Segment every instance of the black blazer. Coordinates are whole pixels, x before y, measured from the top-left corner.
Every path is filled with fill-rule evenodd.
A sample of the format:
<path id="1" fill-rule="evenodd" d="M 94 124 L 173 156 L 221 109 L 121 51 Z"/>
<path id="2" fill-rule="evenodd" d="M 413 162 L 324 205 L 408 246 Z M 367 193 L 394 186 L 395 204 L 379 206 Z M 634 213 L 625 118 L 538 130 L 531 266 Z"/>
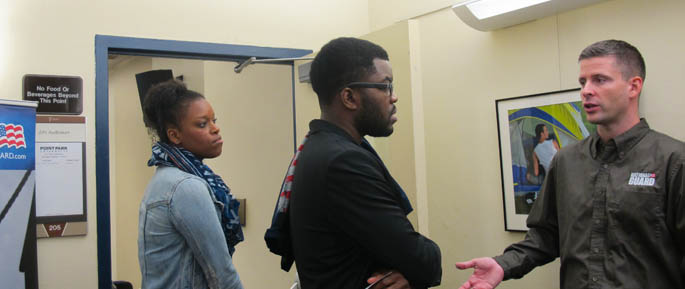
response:
<path id="1" fill-rule="evenodd" d="M 405 195 L 368 143 L 358 144 L 341 128 L 322 120 L 315 120 L 310 123 L 310 135 L 298 159 L 295 171 L 290 202 L 290 226 L 295 262 L 303 289 L 318 288 L 364 288 L 367 284 L 366 280 L 372 273 L 382 270 L 393 270 L 402 273 L 415 289 L 439 285 L 441 277 L 441 256 L 439 248 L 434 242 L 416 232 L 405 215 L 412 210 Z"/>

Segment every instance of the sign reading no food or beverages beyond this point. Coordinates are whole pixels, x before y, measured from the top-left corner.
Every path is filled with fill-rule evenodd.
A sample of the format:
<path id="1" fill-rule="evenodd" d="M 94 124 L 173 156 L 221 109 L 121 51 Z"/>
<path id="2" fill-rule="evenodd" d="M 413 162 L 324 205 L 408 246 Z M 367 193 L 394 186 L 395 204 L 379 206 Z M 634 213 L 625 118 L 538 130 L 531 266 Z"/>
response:
<path id="1" fill-rule="evenodd" d="M 38 101 L 37 114 L 73 114 L 77 115 L 82 113 L 83 89 L 83 81 L 81 77 L 75 76 L 54 76 L 26 74 L 23 79 L 23 100 Z"/>

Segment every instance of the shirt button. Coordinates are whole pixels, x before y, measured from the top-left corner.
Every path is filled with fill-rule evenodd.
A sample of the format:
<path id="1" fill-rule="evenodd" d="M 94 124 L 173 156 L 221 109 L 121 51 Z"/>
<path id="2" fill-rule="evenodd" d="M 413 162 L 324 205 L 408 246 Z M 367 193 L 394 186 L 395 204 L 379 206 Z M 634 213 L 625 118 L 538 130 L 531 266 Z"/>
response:
<path id="1" fill-rule="evenodd" d="M 599 225 L 601 222 L 601 220 L 597 219 L 594 221 L 596 222 L 594 223 Z"/>
<path id="2" fill-rule="evenodd" d="M 593 248 L 593 252 L 595 253 L 599 253 L 599 249 L 597 248 Z"/>
<path id="3" fill-rule="evenodd" d="M 596 277 L 592 277 L 592 281 L 595 282 L 597 282 L 598 278 Z"/>

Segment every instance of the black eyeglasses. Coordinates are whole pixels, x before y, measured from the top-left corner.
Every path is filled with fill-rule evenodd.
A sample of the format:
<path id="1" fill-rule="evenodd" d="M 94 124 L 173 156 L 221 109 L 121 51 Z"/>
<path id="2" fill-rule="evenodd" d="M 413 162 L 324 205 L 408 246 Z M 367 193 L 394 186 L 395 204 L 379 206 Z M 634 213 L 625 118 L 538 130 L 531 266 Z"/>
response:
<path id="1" fill-rule="evenodd" d="M 382 82 L 383 83 L 367 82 L 352 82 L 345 86 L 352 88 L 356 87 L 367 88 L 374 88 L 388 92 L 387 93 L 387 95 L 392 95 L 393 93 L 393 83 L 389 82 L 388 83 Z"/>

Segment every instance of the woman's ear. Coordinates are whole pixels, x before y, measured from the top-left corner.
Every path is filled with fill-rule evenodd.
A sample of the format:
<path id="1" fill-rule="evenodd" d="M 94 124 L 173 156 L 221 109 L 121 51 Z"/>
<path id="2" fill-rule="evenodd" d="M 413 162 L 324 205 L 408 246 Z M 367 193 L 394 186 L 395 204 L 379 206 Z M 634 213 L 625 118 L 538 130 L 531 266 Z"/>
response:
<path id="1" fill-rule="evenodd" d="M 168 128 L 166 132 L 167 134 L 167 136 L 170 142 L 176 145 L 177 145 L 181 144 L 182 136 L 181 132 L 176 128 Z"/>

